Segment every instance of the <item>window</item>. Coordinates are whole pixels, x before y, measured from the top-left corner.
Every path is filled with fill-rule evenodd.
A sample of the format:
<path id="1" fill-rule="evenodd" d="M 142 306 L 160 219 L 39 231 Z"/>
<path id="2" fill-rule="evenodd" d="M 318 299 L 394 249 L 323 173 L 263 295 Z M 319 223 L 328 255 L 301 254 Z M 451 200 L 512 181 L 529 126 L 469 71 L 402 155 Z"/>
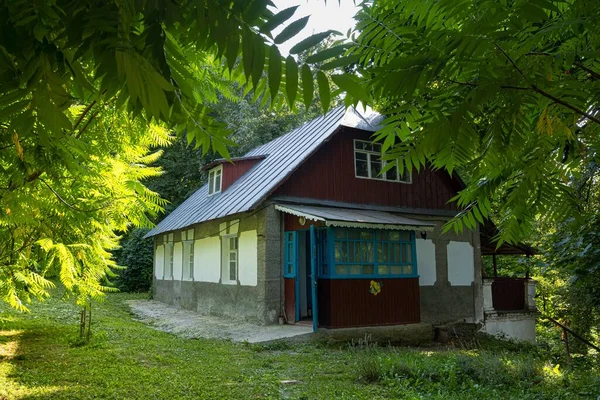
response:
<path id="1" fill-rule="evenodd" d="M 194 229 L 189 229 L 189 230 L 182 232 L 183 242 L 183 271 L 182 280 L 193 280 L 194 258 Z"/>
<path id="2" fill-rule="evenodd" d="M 381 180 L 406 183 L 411 183 L 411 174 L 406 169 L 401 175 L 397 165 L 382 173 L 383 168 L 385 167 L 387 162 L 381 159 L 381 144 L 358 140 L 354 140 L 355 172 L 355 176 L 359 178 Z"/>
<path id="3" fill-rule="evenodd" d="M 174 236 L 171 232 L 170 234 L 164 236 L 163 239 L 165 245 L 164 260 L 164 272 L 163 279 L 173 279 L 174 251 Z"/>
<path id="4" fill-rule="evenodd" d="M 237 283 L 238 275 L 238 236 L 223 236 L 222 239 L 222 283 L 233 284 Z"/>
<path id="5" fill-rule="evenodd" d="M 284 277 L 289 278 L 294 278 L 296 274 L 297 256 L 296 246 L 297 244 L 297 232 L 285 232 L 284 265 Z"/>
<path id="6" fill-rule="evenodd" d="M 221 192 L 222 182 L 222 172 L 223 168 L 221 164 L 209 171 L 208 182 L 208 194 L 211 195 Z"/>
<path id="7" fill-rule="evenodd" d="M 334 228 L 333 233 L 333 257 L 334 266 L 328 274 L 323 271 L 327 277 L 343 277 L 348 278 L 357 277 L 391 277 L 416 276 L 416 263 L 413 256 L 415 243 L 413 232 L 405 231 L 354 229 Z"/>

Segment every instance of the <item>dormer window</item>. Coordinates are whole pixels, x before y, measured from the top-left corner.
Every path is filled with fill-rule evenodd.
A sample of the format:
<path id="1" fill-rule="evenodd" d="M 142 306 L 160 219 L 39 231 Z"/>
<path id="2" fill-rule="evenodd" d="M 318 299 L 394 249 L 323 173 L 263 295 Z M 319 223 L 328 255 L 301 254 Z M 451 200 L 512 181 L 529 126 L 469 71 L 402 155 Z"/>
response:
<path id="1" fill-rule="evenodd" d="M 354 140 L 355 175 L 358 178 L 380 180 L 405 183 L 411 183 L 411 174 L 405 169 L 401 175 L 397 165 L 384 173 L 380 173 L 387 162 L 381 159 L 381 144 L 360 140 Z"/>
<path id="2" fill-rule="evenodd" d="M 208 180 L 208 195 L 212 195 L 221 192 L 222 184 L 222 174 L 223 168 L 221 164 L 209 171 Z"/>

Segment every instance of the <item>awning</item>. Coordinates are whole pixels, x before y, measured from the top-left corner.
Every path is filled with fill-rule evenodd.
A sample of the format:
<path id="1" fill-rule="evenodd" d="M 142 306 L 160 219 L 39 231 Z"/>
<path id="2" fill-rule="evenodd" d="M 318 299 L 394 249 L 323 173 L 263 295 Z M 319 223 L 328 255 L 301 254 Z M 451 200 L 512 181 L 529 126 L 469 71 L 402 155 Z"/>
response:
<path id="1" fill-rule="evenodd" d="M 435 223 L 427 221 L 418 220 L 381 211 L 328 207 L 297 205 L 283 205 L 279 204 L 274 207 L 282 212 L 304 218 L 308 220 L 324 222 L 326 226 L 330 226 L 354 228 L 387 229 L 422 231 L 431 231 L 435 228 Z"/>

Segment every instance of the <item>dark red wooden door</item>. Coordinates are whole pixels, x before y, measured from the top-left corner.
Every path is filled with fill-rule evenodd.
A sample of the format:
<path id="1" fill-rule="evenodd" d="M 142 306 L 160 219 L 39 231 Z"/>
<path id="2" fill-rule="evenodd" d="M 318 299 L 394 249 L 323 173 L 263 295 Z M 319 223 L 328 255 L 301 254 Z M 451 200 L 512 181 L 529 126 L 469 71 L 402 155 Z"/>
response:
<path id="1" fill-rule="evenodd" d="M 286 318 L 288 323 L 295 323 L 296 316 L 295 293 L 295 278 L 284 278 L 284 288 L 285 308 Z"/>

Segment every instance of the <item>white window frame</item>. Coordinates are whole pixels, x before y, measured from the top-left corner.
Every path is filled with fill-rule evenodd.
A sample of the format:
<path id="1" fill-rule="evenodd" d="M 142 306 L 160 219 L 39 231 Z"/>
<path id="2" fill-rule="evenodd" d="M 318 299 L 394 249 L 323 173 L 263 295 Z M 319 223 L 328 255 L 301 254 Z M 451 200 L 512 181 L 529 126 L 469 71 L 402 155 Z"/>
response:
<path id="1" fill-rule="evenodd" d="M 173 232 L 169 234 L 164 236 L 164 242 L 165 246 L 164 257 L 165 257 L 163 271 L 163 280 L 173 280 L 174 258 L 174 237 Z"/>
<path id="2" fill-rule="evenodd" d="M 193 228 L 182 232 L 183 241 L 182 280 L 187 281 L 194 281 L 194 230 Z M 186 271 L 186 265 L 188 269 Z"/>
<path id="3" fill-rule="evenodd" d="M 398 167 L 396 164 L 396 180 L 388 179 L 387 173 L 376 175 L 374 175 L 371 170 L 371 156 L 379 157 L 379 161 L 381 162 L 381 169 L 383 170 L 387 163 L 386 161 L 381 159 L 381 145 L 382 144 L 363 140 L 355 139 L 353 141 L 354 167 L 355 173 L 355 177 L 359 179 L 379 180 L 381 181 L 401 183 L 408 184 L 412 184 L 412 174 L 406 170 L 405 171 L 408 179 L 405 180 L 401 179 L 401 175 Z M 367 176 L 359 176 L 357 166 L 357 153 L 361 153 L 367 156 Z M 380 151 L 361 149 L 357 149 L 357 145 L 359 142 L 373 147 L 378 146 Z"/>
<path id="4" fill-rule="evenodd" d="M 222 254 L 221 279 L 221 283 L 226 284 L 236 284 L 239 280 L 239 235 L 221 235 L 222 245 Z M 231 279 L 231 262 L 235 263 L 235 279 Z M 234 249 L 231 248 L 231 239 L 235 240 L 236 248 Z M 232 260 L 232 255 L 234 256 Z"/>
<path id="5" fill-rule="evenodd" d="M 211 169 L 208 174 L 208 195 L 210 196 L 221 192 L 222 187 L 223 175 L 223 167 L 224 166 L 220 165 Z M 218 176 L 218 188 L 216 182 Z"/>

